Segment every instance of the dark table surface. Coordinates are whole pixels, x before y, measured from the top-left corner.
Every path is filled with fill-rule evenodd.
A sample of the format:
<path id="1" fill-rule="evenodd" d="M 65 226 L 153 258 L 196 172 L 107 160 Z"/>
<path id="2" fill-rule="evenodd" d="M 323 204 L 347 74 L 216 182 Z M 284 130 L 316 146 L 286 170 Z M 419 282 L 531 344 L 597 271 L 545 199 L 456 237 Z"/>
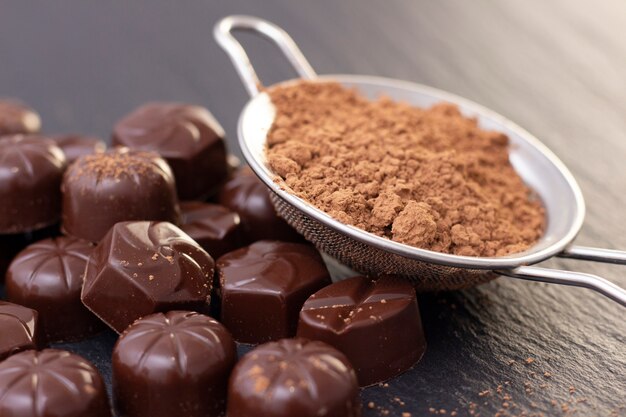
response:
<path id="1" fill-rule="evenodd" d="M 267 0 L 242 0 L 94 2 L 81 1 L 29 2 L 0 0 L 0 95 L 21 97 L 42 113 L 45 133 L 78 132 L 108 136 L 115 120 L 142 102 L 155 99 L 184 101 L 205 104 L 223 124 L 229 136 L 230 149 L 236 153 L 235 122 L 248 97 L 227 58 L 212 39 L 212 26 L 218 18 L 231 13 L 246 13 L 270 19 L 289 31 L 319 73 L 356 73 L 380 75 L 424 83 L 465 96 L 499 112 L 528 129 L 558 154 L 576 176 L 587 200 L 588 212 L 578 243 L 611 248 L 626 248 L 626 36 L 626 3 L 620 0 L 495 1 Z M 421 295 L 421 309 L 429 345 L 426 355 L 416 368 L 386 385 L 365 390 L 362 394 L 365 404 L 373 400 L 375 409 L 365 408 L 365 415 L 429 415 L 546 415 L 609 416 L 626 415 L 626 309 L 590 291 L 502 278 L 469 291 Z M 242 35 L 263 80 L 268 84 L 293 76 L 284 59 L 264 42 Z M 71 347 L 98 363 L 108 379 L 108 354 L 115 337 L 109 334 Z M 558 260 L 546 265 L 596 273 L 626 287 L 625 269 L 613 266 Z"/>

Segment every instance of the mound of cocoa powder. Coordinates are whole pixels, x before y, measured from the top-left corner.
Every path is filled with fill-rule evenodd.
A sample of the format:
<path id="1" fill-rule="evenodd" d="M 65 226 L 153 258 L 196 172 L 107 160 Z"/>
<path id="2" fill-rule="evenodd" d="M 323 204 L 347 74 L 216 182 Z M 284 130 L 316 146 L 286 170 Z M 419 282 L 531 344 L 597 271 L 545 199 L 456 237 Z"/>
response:
<path id="1" fill-rule="evenodd" d="M 544 208 L 514 170 L 509 161 L 509 140 L 505 134 L 481 129 L 476 120 L 464 117 L 454 105 L 440 104 L 427 109 L 418 108 L 386 98 L 370 101 L 354 90 L 345 88 L 336 83 L 301 82 L 267 91 L 276 108 L 276 117 L 267 139 L 267 153 L 270 166 L 292 192 L 340 221 L 405 244 L 441 252 L 471 256 L 499 256 L 522 251 L 537 241 L 543 232 L 545 223 Z"/>

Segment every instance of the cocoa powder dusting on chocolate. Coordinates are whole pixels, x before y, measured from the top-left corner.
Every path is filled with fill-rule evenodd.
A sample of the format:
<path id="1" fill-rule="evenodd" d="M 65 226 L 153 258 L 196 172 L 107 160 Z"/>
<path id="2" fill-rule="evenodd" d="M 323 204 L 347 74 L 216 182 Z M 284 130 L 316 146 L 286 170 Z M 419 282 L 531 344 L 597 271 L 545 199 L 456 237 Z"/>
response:
<path id="1" fill-rule="evenodd" d="M 509 142 L 506 134 L 480 129 L 476 120 L 464 117 L 454 105 L 440 104 L 427 109 L 421 109 L 385 98 L 371 101 L 361 96 L 357 91 L 345 88 L 336 83 L 300 82 L 267 91 L 276 108 L 276 117 L 267 139 L 269 164 L 288 189 L 338 220 L 392 240 L 435 251 L 470 256 L 499 256 L 522 251 L 537 241 L 543 232 L 545 223 L 544 209 L 514 170 L 509 161 Z"/>

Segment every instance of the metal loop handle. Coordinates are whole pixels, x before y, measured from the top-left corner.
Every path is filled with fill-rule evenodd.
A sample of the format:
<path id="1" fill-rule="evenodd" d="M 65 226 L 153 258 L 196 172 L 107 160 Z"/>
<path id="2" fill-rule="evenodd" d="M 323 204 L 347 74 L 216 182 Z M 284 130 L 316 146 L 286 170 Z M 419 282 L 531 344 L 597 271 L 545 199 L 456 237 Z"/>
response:
<path id="1" fill-rule="evenodd" d="M 499 270 L 495 272 L 509 277 L 565 285 L 582 287 L 594 290 L 602 294 L 626 307 L 626 290 L 611 282 L 599 276 L 593 274 L 546 268 L 531 266 L 520 266 L 520 267 L 508 270 Z M 626 252 L 622 251 L 578 246 L 569 246 L 564 251 L 557 255 L 558 257 L 599 262 L 623 265 L 626 265 Z"/>
<path id="2" fill-rule="evenodd" d="M 255 32 L 269 39 L 275 43 L 295 69 L 301 78 L 308 79 L 316 78 L 317 74 L 313 69 L 288 33 L 271 22 L 256 17 L 240 15 L 232 15 L 219 20 L 214 28 L 214 36 L 217 42 L 230 58 L 250 96 L 253 97 L 263 90 L 263 86 L 257 75 L 251 62 L 243 47 L 232 34 L 233 30 L 245 30 Z"/>

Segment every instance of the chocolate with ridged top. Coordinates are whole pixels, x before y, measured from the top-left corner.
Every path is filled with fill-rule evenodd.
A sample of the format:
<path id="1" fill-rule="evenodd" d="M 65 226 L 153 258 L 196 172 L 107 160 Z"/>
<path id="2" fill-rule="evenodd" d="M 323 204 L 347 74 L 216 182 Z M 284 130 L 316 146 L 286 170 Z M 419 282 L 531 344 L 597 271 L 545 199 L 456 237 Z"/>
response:
<path id="1" fill-rule="evenodd" d="M 4 135 L 19 134 L 26 134 L 39 133 L 41 126 L 41 120 L 36 111 L 19 101 L 11 99 L 0 99 L 0 136 Z"/>
<path id="2" fill-rule="evenodd" d="M 251 243 L 262 239 L 298 242 L 305 242 L 304 237 L 296 232 L 285 220 L 278 216 L 270 198 L 270 189 L 256 177 L 249 168 L 244 168 L 235 173 L 233 177 L 223 185 L 219 195 L 218 203 L 236 212 L 240 215 L 246 243 Z"/>
<path id="3" fill-rule="evenodd" d="M 412 367 L 423 355 L 426 345 L 414 289 L 406 280 L 390 276 L 384 276 L 374 280 L 363 277 L 356 277 L 337 282 L 320 290 L 309 298 L 301 309 L 297 336 L 326 342 L 344 353 L 356 369 L 360 386 L 366 386 L 389 379 Z"/>
<path id="4" fill-rule="evenodd" d="M 52 349 L 47 349 L 39 352 L 33 350 L 20 353 L 12 356 L 0 364 L 0 416 L 17 417 L 111 417 L 111 411 L 104 383 L 101 376 L 92 364 L 83 358 L 67 351 Z"/>
<path id="5" fill-rule="evenodd" d="M 215 259 L 226 253 L 243 246 L 242 242 L 240 218 L 238 214 L 220 205 L 196 201 L 187 201 L 180 204 L 182 218 L 181 229 L 191 237 L 211 255 Z"/>
<path id="6" fill-rule="evenodd" d="M 251 245 L 226 254 L 218 259 L 216 265 L 221 297 L 221 319 L 225 326 L 230 330 L 237 341 L 245 343 L 258 343 L 294 336 L 298 321 L 298 314 L 303 303 L 313 293 L 331 282 L 329 273 L 320 255 L 312 245 L 275 241 L 259 241 Z"/>
<path id="7" fill-rule="evenodd" d="M 132 149 L 157 152 L 169 163 L 175 176 L 179 198 L 184 199 L 201 199 L 214 193 L 226 177 L 228 172 L 224 139 L 224 131 L 206 108 L 189 104 L 165 102 L 151 102 L 143 105 L 128 114 L 115 125 L 112 137 L 112 144 L 126 146 Z"/>
<path id="8" fill-rule="evenodd" d="M 194 240 L 173 224 L 166 222 L 135 221 L 117 223 L 94 249 L 87 264 L 81 297 L 83 304 L 114 330 L 120 333 L 136 319 L 153 313 L 179 309 L 208 312 L 215 262 Z"/>
<path id="9" fill-rule="evenodd" d="M 79 158 L 69 167 L 64 176 L 62 188 L 63 194 L 62 229 L 67 234 L 94 242 L 99 241 L 115 223 L 123 221 L 140 220 L 152 220 L 167 221 L 177 224 L 179 220 L 179 210 L 173 175 L 167 163 L 155 153 L 132 151 L 127 148 L 117 148 L 101 154 L 87 155 Z"/>
<path id="10" fill-rule="evenodd" d="M 94 247 L 91 243 L 71 237 L 57 237 L 39 241 L 30 245 L 18 254 L 11 263 L 6 275 L 6 293 L 8 300 L 36 310 L 39 314 L 39 319 L 42 332 L 47 342 L 74 341 L 97 333 L 105 328 L 100 320 L 84 307 L 80 299 L 83 277 L 88 258 Z"/>
<path id="11" fill-rule="evenodd" d="M 40 344 L 39 338 L 38 315 L 36 311 L 23 306 L 4 301 L 0 301 L 0 361 L 15 353 L 25 350 L 38 348 Z"/>
<path id="12" fill-rule="evenodd" d="M 77 159 L 82 156 L 98 153 L 102 153 L 106 151 L 106 146 L 105 142 L 98 138 L 76 134 L 68 134 L 66 135 L 59 135 L 51 137 L 63 151 L 69 164 L 73 162 Z"/>
<path id="13" fill-rule="evenodd" d="M 276 417 L 320 417 L 357 417 L 361 415 L 360 410 L 359 391 L 355 372 L 345 355 L 325 343 L 303 339 L 284 339 L 279 341 L 261 345 L 244 356 L 234 369 L 229 384 L 227 416 L 232 417 L 248 417 L 253 416 Z"/>
<path id="14" fill-rule="evenodd" d="M 113 377 L 116 403 L 121 415 L 128 417 L 215 417 L 223 415 L 225 403 L 228 378 L 237 358 L 235 344 L 228 331 L 219 323 L 208 316 L 186 311 L 171 311 L 150 315 L 138 320 L 125 331 L 115 346 L 112 359 Z"/>
<path id="15" fill-rule="evenodd" d="M 52 140 L 39 136 L 31 135 L 0 136 L 0 234 L 11 234 L 27 232 L 42 228 L 56 223 L 59 219 L 61 208 L 61 199 L 60 186 L 63 173 L 66 167 L 66 159 L 61 149 L 57 147 Z"/>

